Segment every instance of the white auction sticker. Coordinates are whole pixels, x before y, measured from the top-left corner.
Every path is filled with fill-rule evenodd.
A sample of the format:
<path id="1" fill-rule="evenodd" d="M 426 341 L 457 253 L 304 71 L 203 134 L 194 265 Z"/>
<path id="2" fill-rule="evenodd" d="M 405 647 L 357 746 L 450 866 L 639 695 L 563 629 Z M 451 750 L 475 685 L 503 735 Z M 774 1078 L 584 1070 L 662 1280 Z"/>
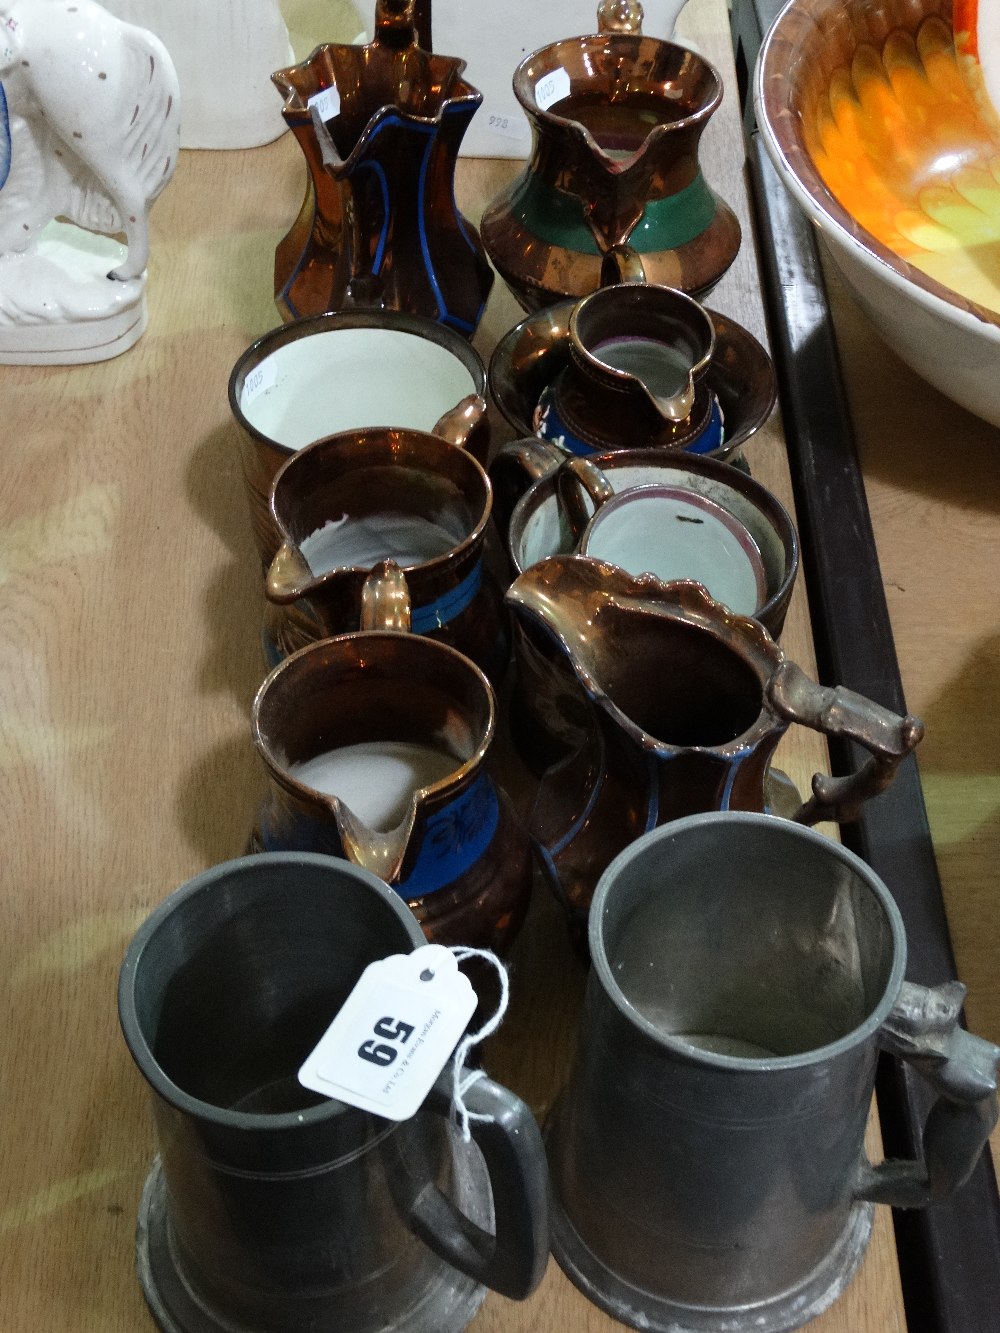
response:
<path id="1" fill-rule="evenodd" d="M 274 358 L 268 357 L 245 376 L 240 402 L 244 408 L 277 383 L 277 364 Z"/>
<path id="2" fill-rule="evenodd" d="M 517 106 L 504 111 L 494 111 L 489 113 L 486 118 L 486 128 L 492 136 L 518 143 L 524 143 L 529 138 L 529 128 L 522 113 Z"/>
<path id="3" fill-rule="evenodd" d="M 307 102 L 307 106 L 310 112 L 316 111 L 323 122 L 327 122 L 339 115 L 341 103 L 339 92 L 336 86 L 332 85 L 310 97 Z"/>
<path id="4" fill-rule="evenodd" d="M 299 1082 L 311 1090 L 398 1122 L 409 1118 L 419 1109 L 462 1035 L 477 1005 L 477 995 L 449 949 L 440 945 L 424 945 L 408 955 L 393 955 L 368 966 L 323 1036 L 298 1071 Z"/>
<path id="5" fill-rule="evenodd" d="M 545 109 L 553 103 L 562 99 L 569 95 L 571 88 L 569 72 L 562 67 L 545 76 L 536 83 L 534 90 L 535 104 L 541 109 Z"/>

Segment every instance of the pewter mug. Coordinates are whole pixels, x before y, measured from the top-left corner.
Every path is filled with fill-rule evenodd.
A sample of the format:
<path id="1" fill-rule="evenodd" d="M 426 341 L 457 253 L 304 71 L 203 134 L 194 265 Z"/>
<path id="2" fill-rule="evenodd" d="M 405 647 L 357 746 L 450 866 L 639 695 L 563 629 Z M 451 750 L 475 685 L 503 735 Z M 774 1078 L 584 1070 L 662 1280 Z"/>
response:
<path id="1" fill-rule="evenodd" d="M 153 1316 L 165 1333 L 229 1333 L 239 1327 L 266 1333 L 384 1333 L 401 1327 L 420 1333 L 457 1333 L 468 1325 L 489 1286 L 519 1299 L 539 1282 L 547 1254 L 544 1151 L 531 1113 L 514 1095 L 485 1077 L 468 1090 L 487 1119 L 475 1123 L 473 1145 L 463 1145 L 449 1123 L 449 1066 L 417 1115 L 399 1125 L 309 1092 L 296 1081 L 299 1068 L 369 963 L 395 953 L 408 953 L 425 941 L 415 920 L 398 896 L 368 871 L 324 856 L 296 853 L 253 856 L 214 867 L 175 892 L 143 924 L 126 954 L 120 977 L 119 1010 L 126 1042 L 151 1091 L 160 1155 L 149 1174 L 140 1207 L 137 1237 L 138 1272 Z"/>
<path id="2" fill-rule="evenodd" d="M 865 1254 L 875 1202 L 920 1207 L 960 1186 L 970 1173 L 997 1117 L 996 1066 L 1000 1049 L 957 1026 L 964 988 L 954 981 L 932 989 L 905 983 L 906 943 L 901 917 L 886 887 L 860 858 L 813 830 L 756 813 L 709 813 L 676 820 L 640 838 L 611 863 L 598 885 L 589 920 L 590 975 L 574 1072 L 547 1128 L 555 1258 L 590 1299 L 626 1324 L 667 1333 L 780 1333 L 816 1316 L 844 1290 Z M 924 1160 L 869 1165 L 862 1145 L 880 1047 L 912 1063 L 939 1095 L 923 1133 Z"/>

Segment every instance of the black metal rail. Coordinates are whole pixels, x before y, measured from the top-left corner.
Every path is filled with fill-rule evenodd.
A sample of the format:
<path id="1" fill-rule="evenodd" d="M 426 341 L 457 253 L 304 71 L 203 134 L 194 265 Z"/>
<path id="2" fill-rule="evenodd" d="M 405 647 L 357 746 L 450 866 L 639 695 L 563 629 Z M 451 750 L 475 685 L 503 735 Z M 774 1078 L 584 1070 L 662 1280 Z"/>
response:
<path id="1" fill-rule="evenodd" d="M 904 696 L 863 481 L 842 381 L 835 334 L 812 228 L 785 191 L 754 130 L 750 83 L 762 37 L 781 7 L 780 0 L 733 0 L 732 20 L 763 281 L 801 537 L 803 559 L 821 680 L 847 685 L 896 710 L 905 711 Z M 1000 1203 L 989 1151 L 985 1152 L 967 1185 L 950 1199 L 923 1211 L 895 1211 L 894 1222 L 909 1333 L 997 1333 L 1000 1328 Z M 867 806 L 860 820 L 842 830 L 843 839 L 869 863 L 889 886 L 902 912 L 909 943 L 908 979 L 932 986 L 955 976 L 955 965 L 918 772 L 913 758 L 903 764 L 893 787 Z M 886 1154 L 895 1157 L 917 1156 L 930 1099 L 924 1085 L 896 1060 L 884 1059 L 877 1094 Z M 849 771 L 861 758 L 844 747 L 831 755 L 835 771 Z"/>

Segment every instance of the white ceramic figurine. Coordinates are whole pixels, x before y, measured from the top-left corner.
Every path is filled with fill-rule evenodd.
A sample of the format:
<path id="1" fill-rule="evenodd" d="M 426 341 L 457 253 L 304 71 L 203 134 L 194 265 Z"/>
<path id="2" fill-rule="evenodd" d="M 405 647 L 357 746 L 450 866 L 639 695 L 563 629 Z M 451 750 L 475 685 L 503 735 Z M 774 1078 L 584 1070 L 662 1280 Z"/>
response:
<path id="1" fill-rule="evenodd" d="M 120 21 L 92 0 L 0 0 L 0 355 L 2 362 L 71 362 L 107 359 L 134 344 L 145 327 L 145 286 L 149 209 L 177 166 L 181 101 L 174 67 L 162 43 L 148 31 Z M 112 237 L 124 232 L 128 249 Z"/>

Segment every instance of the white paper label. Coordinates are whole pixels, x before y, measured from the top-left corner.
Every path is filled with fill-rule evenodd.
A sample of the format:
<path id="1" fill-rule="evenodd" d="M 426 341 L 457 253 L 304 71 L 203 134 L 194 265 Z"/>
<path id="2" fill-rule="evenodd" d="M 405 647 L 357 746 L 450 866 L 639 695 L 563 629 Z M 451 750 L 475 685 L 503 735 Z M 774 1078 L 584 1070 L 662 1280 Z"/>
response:
<path id="1" fill-rule="evenodd" d="M 571 87 L 570 75 L 564 68 L 559 68 L 538 81 L 535 87 L 534 92 L 536 105 L 543 110 L 553 103 L 560 100 L 569 95 Z"/>
<path id="2" fill-rule="evenodd" d="M 299 1081 L 311 1090 L 398 1122 L 409 1118 L 419 1109 L 462 1035 L 477 1005 L 477 995 L 449 949 L 440 945 L 426 945 L 407 955 L 393 955 L 368 966 L 331 1024 L 298 1072 Z"/>
<path id="3" fill-rule="evenodd" d="M 517 107 L 490 112 L 486 117 L 486 128 L 492 136 L 518 143 L 525 141 L 529 136 L 530 131 L 522 111 Z"/>
<path id="4" fill-rule="evenodd" d="M 333 119 L 339 114 L 341 103 L 339 92 L 335 85 L 331 86 L 315 94 L 308 99 L 307 106 L 311 113 L 316 111 L 323 123 Z"/>
<path id="5" fill-rule="evenodd" d="M 250 404 L 258 397 L 276 384 L 277 380 L 277 365 L 273 358 L 267 358 L 245 377 L 240 403 L 244 408 Z"/>

